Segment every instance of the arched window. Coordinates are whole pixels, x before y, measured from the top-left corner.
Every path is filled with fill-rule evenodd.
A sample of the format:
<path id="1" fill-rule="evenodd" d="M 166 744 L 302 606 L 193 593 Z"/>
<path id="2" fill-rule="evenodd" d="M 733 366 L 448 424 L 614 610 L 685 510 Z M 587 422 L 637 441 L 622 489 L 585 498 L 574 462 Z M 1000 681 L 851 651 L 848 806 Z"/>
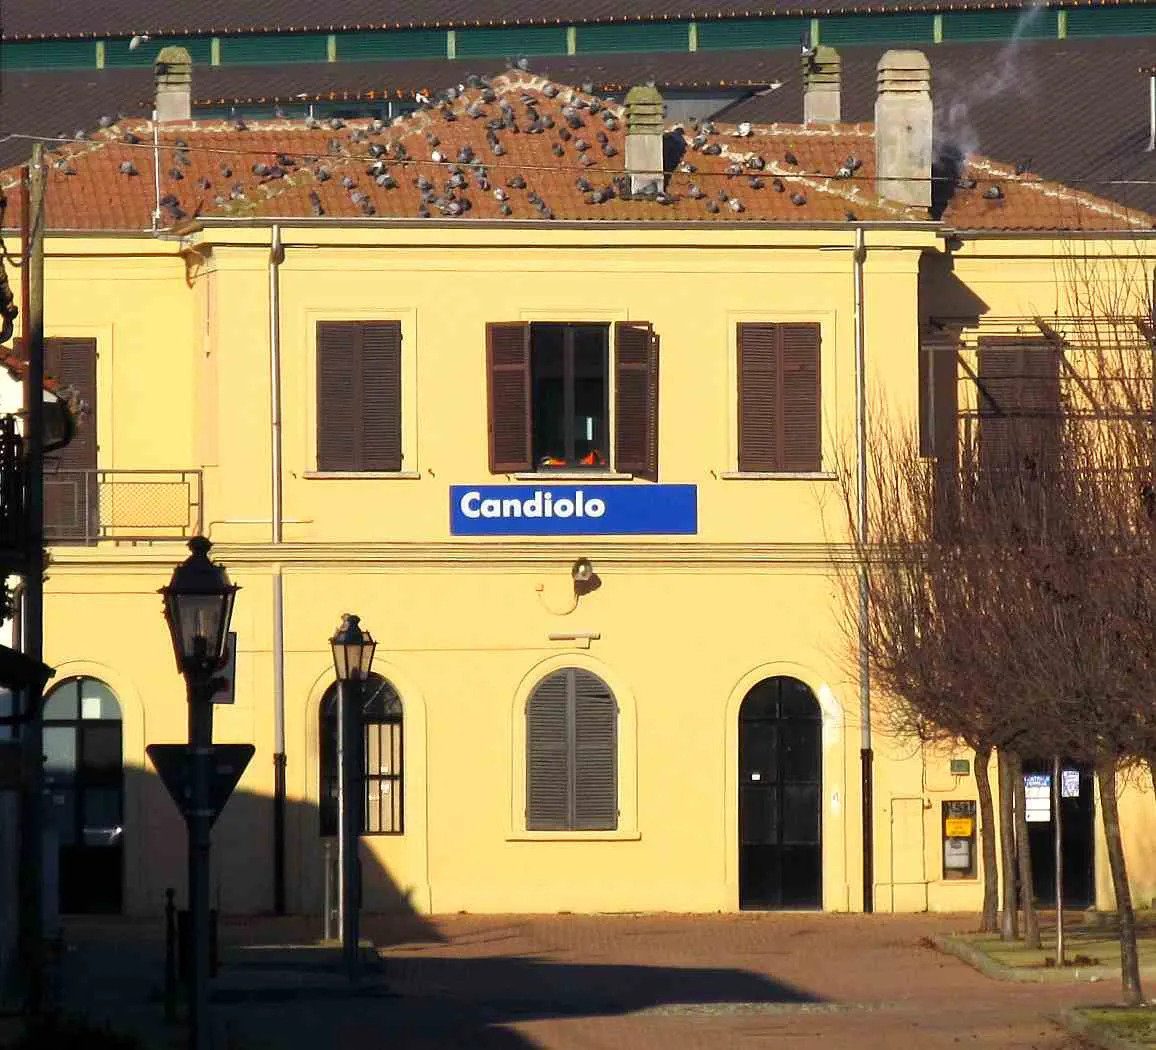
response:
<path id="1" fill-rule="evenodd" d="M 618 823 L 617 784 L 617 704 L 609 687 L 600 678 L 582 669 L 567 668 L 550 675 L 535 687 L 526 706 L 526 825 L 528 830 L 615 830 Z"/>
<path id="2" fill-rule="evenodd" d="M 401 699 L 392 685 L 380 676 L 372 675 L 363 687 L 362 818 L 362 833 L 367 834 L 403 834 L 403 714 Z M 319 734 L 320 796 L 319 803 L 320 833 L 323 837 L 336 835 L 338 830 L 338 687 L 336 682 L 326 693 L 321 702 L 319 716 Z"/>
<path id="3" fill-rule="evenodd" d="M 43 743 L 45 785 L 59 842 L 59 904 L 64 913 L 117 913 L 122 905 L 124 813 L 124 779 L 122 759 L 122 713 L 117 698 L 106 684 L 92 677 L 68 678 L 55 685 L 46 697 L 43 710 Z"/>

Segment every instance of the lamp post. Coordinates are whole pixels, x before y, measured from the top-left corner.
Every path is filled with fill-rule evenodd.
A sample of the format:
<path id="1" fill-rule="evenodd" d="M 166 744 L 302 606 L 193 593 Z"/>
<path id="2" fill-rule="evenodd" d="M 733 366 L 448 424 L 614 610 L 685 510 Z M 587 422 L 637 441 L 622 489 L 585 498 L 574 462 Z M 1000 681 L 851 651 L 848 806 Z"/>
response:
<path id="1" fill-rule="evenodd" d="M 339 903 L 343 964 L 350 981 L 356 980 L 358 975 L 360 884 L 358 845 L 362 822 L 362 794 L 361 771 L 363 746 L 362 733 L 362 684 L 370 674 L 376 643 L 369 633 L 360 627 L 359 617 L 346 613 L 330 642 L 338 686 L 338 761 L 339 853 L 340 890 Z"/>
<path id="2" fill-rule="evenodd" d="M 192 1050 L 204 1050 L 209 1046 L 208 999 L 210 928 L 210 888 L 209 884 L 210 832 L 213 815 L 210 797 L 210 780 L 212 773 L 212 700 L 223 681 L 215 675 L 226 664 L 228 633 L 237 587 L 231 583 L 223 567 L 208 560 L 211 542 L 200 535 L 189 540 L 190 556 L 175 569 L 168 585 L 160 590 L 164 601 L 164 615 L 171 634 L 178 669 L 186 680 L 188 699 L 189 775 L 190 800 L 186 816 L 188 839 L 188 905 L 190 913 L 190 950 L 189 1045 Z"/>

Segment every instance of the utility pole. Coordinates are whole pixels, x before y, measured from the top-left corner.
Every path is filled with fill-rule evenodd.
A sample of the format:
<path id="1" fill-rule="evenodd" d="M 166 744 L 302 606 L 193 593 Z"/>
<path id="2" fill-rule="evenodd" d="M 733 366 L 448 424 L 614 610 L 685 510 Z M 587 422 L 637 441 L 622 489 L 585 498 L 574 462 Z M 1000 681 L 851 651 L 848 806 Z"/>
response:
<path id="1" fill-rule="evenodd" d="M 43 596 L 44 550 L 43 522 L 44 342 L 44 204 L 46 181 L 43 145 L 38 142 L 33 145 L 31 163 L 24 170 L 21 186 L 22 222 L 22 338 L 26 362 L 23 385 L 25 484 L 24 592 L 22 606 L 22 652 L 31 659 L 43 663 Z M 20 865 L 18 891 L 19 903 L 19 955 L 27 1010 L 34 1013 L 42 1008 L 44 984 L 44 842 L 42 682 L 29 684 L 24 708 L 31 716 L 21 729 L 24 789 L 21 800 Z"/>

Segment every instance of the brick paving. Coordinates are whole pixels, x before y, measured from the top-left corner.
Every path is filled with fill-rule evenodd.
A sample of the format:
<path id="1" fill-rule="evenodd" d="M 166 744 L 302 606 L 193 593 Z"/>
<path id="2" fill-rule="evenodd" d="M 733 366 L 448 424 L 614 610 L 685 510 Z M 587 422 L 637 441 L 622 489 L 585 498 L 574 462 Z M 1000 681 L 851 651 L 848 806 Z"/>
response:
<path id="1" fill-rule="evenodd" d="M 972 916 L 851 916 L 785 913 L 731 915 L 366 917 L 363 932 L 379 947 L 359 989 L 352 993 L 338 971 L 335 951 L 311 945 L 317 923 L 304 919 L 232 921 L 222 927 L 224 965 L 216 986 L 214 1012 L 221 1050 L 374 1050 L 387 1047 L 409 1050 L 650 1050 L 746 1050 L 772 1043 L 777 1049 L 934 1050 L 967 1047 L 1007 1050 L 1073 1050 L 1081 1045 L 1050 1022 L 1047 1015 L 1068 1004 L 1111 1001 L 1119 991 L 1114 982 L 1077 985 L 1027 985 L 996 982 L 928 946 L 926 937 L 975 927 Z M 178 1045 L 162 1025 L 158 1000 L 162 946 L 156 922 L 70 922 L 63 980 L 65 1002 L 137 1029 L 154 1045 Z"/>

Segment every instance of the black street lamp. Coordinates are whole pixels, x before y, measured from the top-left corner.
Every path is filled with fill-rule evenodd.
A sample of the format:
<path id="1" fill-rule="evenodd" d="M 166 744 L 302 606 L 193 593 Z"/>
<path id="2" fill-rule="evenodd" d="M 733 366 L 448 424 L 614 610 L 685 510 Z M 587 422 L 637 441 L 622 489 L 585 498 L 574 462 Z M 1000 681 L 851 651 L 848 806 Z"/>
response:
<path id="1" fill-rule="evenodd" d="M 350 981 L 357 979 L 359 946 L 360 870 L 358 846 L 362 823 L 361 805 L 363 788 L 361 770 L 364 749 L 362 727 L 362 685 L 370 675 L 376 644 L 371 635 L 360 627 L 359 617 L 346 613 L 330 642 L 338 685 L 338 785 L 340 898 L 339 902 L 343 963 Z"/>
<path id="2" fill-rule="evenodd" d="M 204 1050 L 209 1046 L 208 987 L 210 964 L 210 835 L 214 812 L 211 807 L 210 786 L 213 764 L 212 733 L 213 697 L 223 683 L 216 675 L 226 664 L 230 620 L 238 587 L 231 583 L 224 568 L 208 560 L 211 541 L 198 535 L 189 541 L 190 556 L 175 569 L 168 585 L 160 590 L 164 600 L 164 615 L 171 634 L 178 669 L 186 679 L 188 698 L 189 754 L 189 804 L 186 814 L 188 837 L 188 905 L 190 913 L 190 950 L 189 1045 L 192 1050 Z"/>

